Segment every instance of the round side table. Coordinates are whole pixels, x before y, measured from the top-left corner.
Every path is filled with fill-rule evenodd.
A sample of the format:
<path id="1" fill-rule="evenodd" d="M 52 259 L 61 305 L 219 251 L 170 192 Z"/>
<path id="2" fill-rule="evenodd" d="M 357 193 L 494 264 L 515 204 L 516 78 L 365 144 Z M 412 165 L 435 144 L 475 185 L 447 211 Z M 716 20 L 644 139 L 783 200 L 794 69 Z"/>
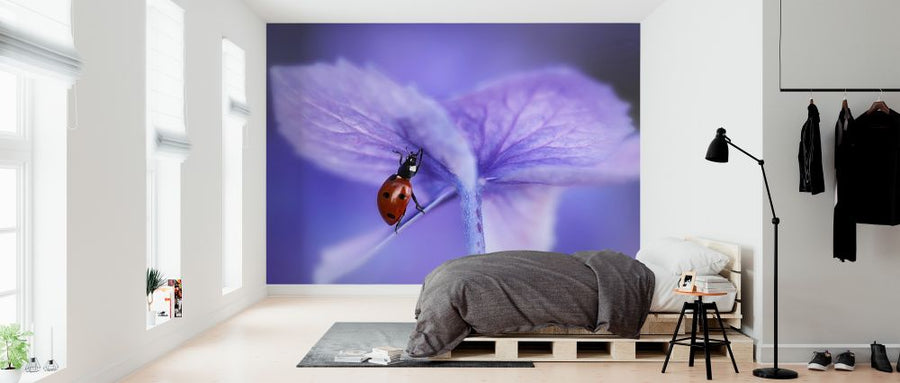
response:
<path id="1" fill-rule="evenodd" d="M 676 294 L 695 297 L 694 301 L 684 303 L 679 316 L 661 372 L 665 372 L 675 345 L 690 347 L 689 358 L 689 366 L 693 368 L 696 349 L 704 349 L 707 380 L 712 380 L 710 357 L 710 346 L 725 345 L 735 371 L 739 373 L 726 332 L 720 313 L 715 302 L 707 303 L 703 302 L 703 297 L 722 296 L 728 294 L 724 292 L 700 292 L 694 291 L 690 292 L 673 289 Z M 707 316 L 709 314 L 715 314 L 724 339 L 710 339 Z M 692 323 L 690 337 L 678 338 L 679 329 L 688 309 L 692 314 Z M 703 337 L 701 342 L 697 340 L 698 321 L 703 329 Z"/>

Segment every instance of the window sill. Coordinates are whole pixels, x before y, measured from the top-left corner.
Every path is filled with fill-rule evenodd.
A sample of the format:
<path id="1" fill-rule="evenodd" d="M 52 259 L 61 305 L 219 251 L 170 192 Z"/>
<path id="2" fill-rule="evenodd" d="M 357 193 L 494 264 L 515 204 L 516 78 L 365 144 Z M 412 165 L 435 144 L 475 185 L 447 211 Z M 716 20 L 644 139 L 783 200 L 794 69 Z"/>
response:
<path id="1" fill-rule="evenodd" d="M 50 372 L 42 370 L 38 372 L 31 373 L 23 372 L 19 383 L 28 383 L 37 382 L 49 376 L 57 373 L 65 369 L 63 368 L 58 369 L 58 370 Z"/>
<path id="2" fill-rule="evenodd" d="M 146 330 L 148 331 L 159 326 L 171 321 L 172 318 L 166 317 L 156 317 L 156 321 L 154 325 L 148 325 L 146 326 Z"/>
<path id="3" fill-rule="evenodd" d="M 224 296 L 235 291 L 239 290 L 242 287 L 223 287 L 222 290 L 222 295 Z"/>

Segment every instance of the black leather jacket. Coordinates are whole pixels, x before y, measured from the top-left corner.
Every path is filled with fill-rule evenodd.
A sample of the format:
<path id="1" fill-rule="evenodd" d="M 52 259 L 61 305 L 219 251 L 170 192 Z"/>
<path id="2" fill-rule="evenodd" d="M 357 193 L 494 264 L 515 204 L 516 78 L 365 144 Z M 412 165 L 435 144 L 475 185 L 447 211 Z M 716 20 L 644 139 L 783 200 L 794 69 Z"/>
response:
<path id="1" fill-rule="evenodd" d="M 822 153 L 819 122 L 820 120 L 818 108 L 813 104 L 808 105 L 808 118 L 802 127 L 798 155 L 800 181 L 799 188 L 799 192 L 809 192 L 814 195 L 824 191 L 824 180 L 822 160 Z"/>

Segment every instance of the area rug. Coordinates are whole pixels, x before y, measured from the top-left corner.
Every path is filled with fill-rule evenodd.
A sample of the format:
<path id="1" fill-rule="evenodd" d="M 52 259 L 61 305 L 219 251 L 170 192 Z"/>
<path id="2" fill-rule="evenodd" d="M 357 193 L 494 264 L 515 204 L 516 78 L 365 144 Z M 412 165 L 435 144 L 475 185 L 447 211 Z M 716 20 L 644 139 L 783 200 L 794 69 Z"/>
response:
<path id="1" fill-rule="evenodd" d="M 399 362 L 388 365 L 381 365 L 365 362 L 360 363 L 344 362 L 335 362 L 334 358 L 339 351 L 352 349 L 367 350 L 380 346 L 391 346 L 405 349 L 410 333 L 414 330 L 415 323 L 374 322 L 336 322 L 332 326 L 312 348 L 297 366 L 302 368 L 307 367 L 444 367 L 463 368 L 467 367 L 482 368 L 530 368 L 535 366 L 532 362 L 470 361 L 443 361 L 409 357 L 405 352 Z"/>

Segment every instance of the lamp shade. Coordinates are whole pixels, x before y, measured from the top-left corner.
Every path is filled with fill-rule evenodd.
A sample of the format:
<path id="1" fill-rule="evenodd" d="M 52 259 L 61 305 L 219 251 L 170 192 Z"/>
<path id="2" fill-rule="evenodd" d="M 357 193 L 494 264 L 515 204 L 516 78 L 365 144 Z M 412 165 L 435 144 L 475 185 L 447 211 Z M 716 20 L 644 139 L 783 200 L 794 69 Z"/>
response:
<path id="1" fill-rule="evenodd" d="M 729 154 L 727 138 L 725 134 L 726 130 L 723 128 L 718 128 L 715 138 L 711 141 L 706 154 L 706 159 L 710 161 L 723 163 L 728 162 Z"/>

